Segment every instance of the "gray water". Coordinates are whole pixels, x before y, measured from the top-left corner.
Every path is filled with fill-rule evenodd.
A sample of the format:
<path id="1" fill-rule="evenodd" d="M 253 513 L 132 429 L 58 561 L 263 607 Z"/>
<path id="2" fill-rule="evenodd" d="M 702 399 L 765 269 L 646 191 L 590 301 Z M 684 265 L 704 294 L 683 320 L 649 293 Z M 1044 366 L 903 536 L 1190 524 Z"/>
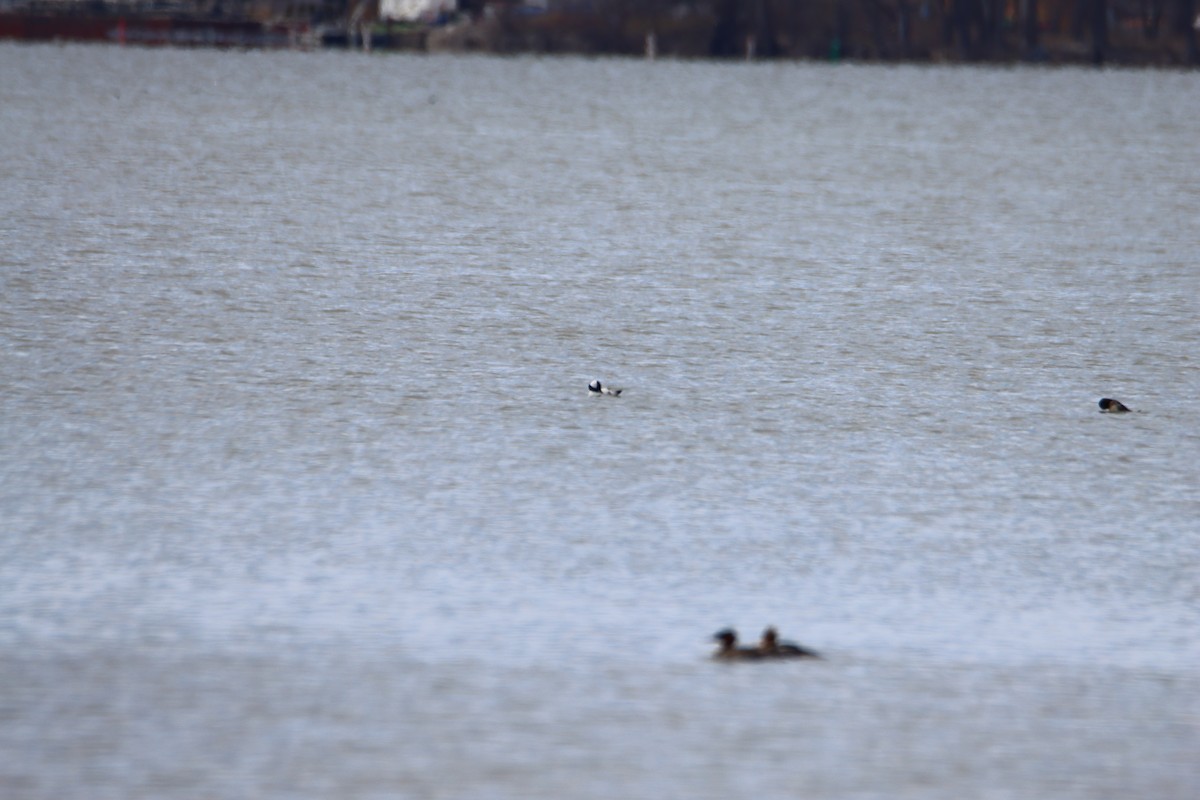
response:
<path id="1" fill-rule="evenodd" d="M 1200 795 L 1200 171 L 1195 126 L 1200 74 L 1166 72 L 467 58 L 1 45 L 0 58 L 0 796 L 14 800 L 229 798 L 1179 798 Z M 730 624 L 753 640 L 767 623 L 825 654 L 819 663 L 712 663 L 710 634 Z M 1135 414 L 1098 414 L 1101 396 L 1121 398 Z M 587 395 L 593 378 L 625 389 L 619 399 Z"/>

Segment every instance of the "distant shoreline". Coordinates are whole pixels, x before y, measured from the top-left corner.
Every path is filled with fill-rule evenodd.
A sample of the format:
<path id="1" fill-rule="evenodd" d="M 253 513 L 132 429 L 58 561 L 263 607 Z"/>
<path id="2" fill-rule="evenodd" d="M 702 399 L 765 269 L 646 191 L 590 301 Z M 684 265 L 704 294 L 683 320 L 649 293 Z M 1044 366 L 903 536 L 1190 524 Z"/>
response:
<path id="1" fill-rule="evenodd" d="M 396 23 L 376 20 L 315 23 L 305 20 L 268 21 L 109 9 L 95 5 L 69 6 L 58 12 L 45 6 L 0 11 L 0 40 L 35 42 L 74 41 L 127 45 L 261 49 L 310 49 L 343 48 L 391 52 L 589 55 L 726 60 L 819 61 L 850 61 L 860 63 L 1012 64 L 1027 63 L 1074 65 L 1082 64 L 1190 68 L 1200 66 L 1195 31 L 1154 34 L 1110 23 L 1101 33 L 1024 32 L 1023 38 L 1011 30 L 963 45 L 961 36 L 947 32 L 945 21 L 906 31 L 903 43 L 876 30 L 871 36 L 856 35 L 852 26 L 836 35 L 817 26 L 800 33 L 770 31 L 757 35 L 739 30 L 723 31 L 713 17 L 697 14 L 682 18 L 632 17 L 615 25 L 587 15 L 506 13 L 459 17 L 437 24 Z"/>

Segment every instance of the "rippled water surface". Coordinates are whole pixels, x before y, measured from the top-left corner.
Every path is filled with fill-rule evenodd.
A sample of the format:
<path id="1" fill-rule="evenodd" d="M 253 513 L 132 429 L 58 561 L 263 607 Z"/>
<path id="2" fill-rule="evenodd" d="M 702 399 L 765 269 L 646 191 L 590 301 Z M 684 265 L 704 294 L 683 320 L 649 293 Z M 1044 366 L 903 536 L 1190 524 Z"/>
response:
<path id="1" fill-rule="evenodd" d="M 2 45 L 0 61 L 0 795 L 14 800 L 136 798 L 1195 798 L 1200 790 L 1200 193 L 1195 124 L 1200 75 L 1186 73 L 379 56 Z M 731 624 L 752 640 L 767 623 L 825 653 L 822 662 L 724 665 L 707 660 L 712 631 Z M 1136 414 L 1098 414 L 1101 396 L 1121 398 Z M 625 389 L 620 398 L 588 397 L 592 378 Z"/>

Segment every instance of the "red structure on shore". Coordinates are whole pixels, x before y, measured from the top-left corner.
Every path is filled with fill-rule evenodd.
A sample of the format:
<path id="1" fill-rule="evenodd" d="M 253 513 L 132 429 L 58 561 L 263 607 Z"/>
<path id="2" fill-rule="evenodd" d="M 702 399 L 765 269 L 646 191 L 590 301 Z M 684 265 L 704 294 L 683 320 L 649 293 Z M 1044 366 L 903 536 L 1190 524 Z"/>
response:
<path id="1" fill-rule="evenodd" d="M 298 26 L 272 26 L 252 21 L 194 19 L 164 16 L 122 15 L 99 13 L 76 15 L 0 12 L 0 38 L 34 41 L 91 41 L 124 44 L 222 47 L 287 47 L 300 45 L 308 31 Z"/>

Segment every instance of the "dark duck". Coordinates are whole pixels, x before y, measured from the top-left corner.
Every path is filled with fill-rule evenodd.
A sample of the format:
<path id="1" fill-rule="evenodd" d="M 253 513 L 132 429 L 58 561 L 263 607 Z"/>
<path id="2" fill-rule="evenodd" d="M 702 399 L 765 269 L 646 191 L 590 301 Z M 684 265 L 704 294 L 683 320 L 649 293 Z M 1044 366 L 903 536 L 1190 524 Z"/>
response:
<path id="1" fill-rule="evenodd" d="M 713 639 L 720 643 L 712 658 L 719 660 L 757 660 L 763 658 L 762 654 L 758 648 L 737 647 L 737 634 L 733 629 L 727 628 L 719 631 L 713 635 Z"/>
<path id="2" fill-rule="evenodd" d="M 820 658 L 820 654 L 815 651 L 792 642 L 778 640 L 778 632 L 773 626 L 765 629 L 759 644 L 759 650 L 763 657 L 770 658 Z"/>

